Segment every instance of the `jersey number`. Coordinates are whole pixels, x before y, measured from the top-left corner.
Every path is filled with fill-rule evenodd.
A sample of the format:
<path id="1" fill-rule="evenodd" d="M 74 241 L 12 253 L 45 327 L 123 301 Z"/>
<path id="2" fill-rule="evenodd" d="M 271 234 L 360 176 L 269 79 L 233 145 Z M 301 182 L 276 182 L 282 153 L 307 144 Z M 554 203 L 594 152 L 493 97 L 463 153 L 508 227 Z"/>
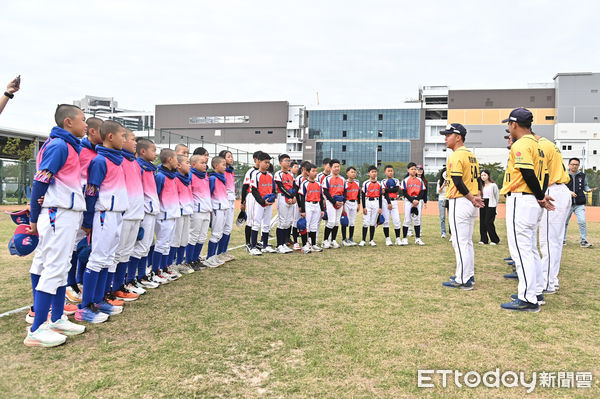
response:
<path id="1" fill-rule="evenodd" d="M 475 181 L 479 176 L 478 175 L 478 169 L 476 165 L 471 165 L 471 182 Z"/>
<path id="2" fill-rule="evenodd" d="M 538 163 L 539 164 L 538 179 L 541 183 L 542 180 L 543 164 L 543 160 L 539 160 Z"/>

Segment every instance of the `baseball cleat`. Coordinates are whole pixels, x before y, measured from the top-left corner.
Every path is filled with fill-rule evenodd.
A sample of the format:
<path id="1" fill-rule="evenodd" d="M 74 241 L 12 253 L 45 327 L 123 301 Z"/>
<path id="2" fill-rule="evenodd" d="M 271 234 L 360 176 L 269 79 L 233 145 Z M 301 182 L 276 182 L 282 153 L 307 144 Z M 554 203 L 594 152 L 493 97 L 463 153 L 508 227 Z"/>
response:
<path id="1" fill-rule="evenodd" d="M 444 287 L 453 288 L 464 290 L 472 290 L 473 286 L 471 282 L 467 280 L 467 283 L 463 284 L 458 284 L 455 280 L 451 280 L 449 281 L 441 283 Z"/>
<path id="2" fill-rule="evenodd" d="M 536 296 L 538 304 L 541 305 L 545 305 L 546 303 L 543 294 L 541 294 Z M 513 294 L 510 296 L 512 300 L 518 300 L 518 294 Z"/>
<path id="3" fill-rule="evenodd" d="M 514 272 L 512 273 L 506 274 L 502 277 L 509 279 L 518 279 L 518 276 L 516 272 Z"/>
<path id="4" fill-rule="evenodd" d="M 523 301 L 517 299 L 510 302 L 501 304 L 501 308 L 507 310 L 519 311 L 532 312 L 539 312 L 540 308 L 539 304 L 534 304 Z"/>
<path id="5" fill-rule="evenodd" d="M 558 291 L 555 289 L 551 289 L 549 290 L 543 290 L 543 294 L 550 295 L 554 294 Z"/>
<path id="6" fill-rule="evenodd" d="M 472 275 L 468 281 L 469 282 L 474 285 L 475 283 L 474 275 L 473 277 Z M 454 276 L 450 276 L 449 279 L 451 281 L 455 281 L 456 277 Z"/>

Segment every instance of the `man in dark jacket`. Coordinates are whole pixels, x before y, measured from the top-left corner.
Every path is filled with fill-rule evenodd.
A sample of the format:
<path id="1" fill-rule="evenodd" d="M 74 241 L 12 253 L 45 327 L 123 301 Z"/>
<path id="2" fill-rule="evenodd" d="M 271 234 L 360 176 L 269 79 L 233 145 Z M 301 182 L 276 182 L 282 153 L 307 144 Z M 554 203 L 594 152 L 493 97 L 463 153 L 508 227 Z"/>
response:
<path id="1" fill-rule="evenodd" d="M 588 185 L 584 171 L 579 171 L 580 161 L 578 158 L 571 158 L 569 161 L 569 170 L 570 180 L 567 185 L 572 194 L 572 205 L 567 217 L 563 245 L 566 245 L 566 237 L 569 220 L 572 214 L 575 213 L 579 227 L 580 239 L 580 247 L 587 248 L 593 245 L 587 241 L 587 228 L 585 216 L 585 206 L 587 199 L 585 193 L 594 191 L 598 188 L 591 189 Z"/>

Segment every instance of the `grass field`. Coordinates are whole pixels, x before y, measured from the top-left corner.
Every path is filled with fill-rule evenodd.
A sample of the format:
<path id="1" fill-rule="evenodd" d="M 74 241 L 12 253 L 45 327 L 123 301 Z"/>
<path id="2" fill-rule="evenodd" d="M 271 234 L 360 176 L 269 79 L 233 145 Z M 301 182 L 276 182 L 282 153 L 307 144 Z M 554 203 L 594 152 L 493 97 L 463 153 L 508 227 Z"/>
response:
<path id="1" fill-rule="evenodd" d="M 443 369 L 485 372 L 491 370 L 525 372 L 529 380 L 532 372 L 590 371 L 594 374 L 593 389 L 537 388 L 529 397 L 600 397 L 599 368 L 600 295 L 598 291 L 598 248 L 580 249 L 576 223 L 571 223 L 561 273 L 561 292 L 549 297 L 540 314 L 504 312 L 498 306 L 516 292 L 516 281 L 501 278 L 509 270 L 502 260 L 509 253 L 505 241 L 496 247 L 476 245 L 476 288 L 470 292 L 445 289 L 441 285 L 454 271 L 454 257 L 450 242 L 439 237 L 438 217 L 426 216 L 424 223 L 424 246 L 384 247 L 381 227 L 376 234 L 377 248 L 348 248 L 307 255 L 297 254 L 250 257 L 242 249 L 233 252 L 237 260 L 217 269 L 198 272 L 149 293 L 104 324 L 89 326 L 85 334 L 68 340 L 66 345 L 53 349 L 29 348 L 21 344 L 25 334 L 24 312 L 0 319 L 0 398 L 40 397 L 65 398 L 178 398 L 185 397 L 230 398 L 290 397 L 307 398 L 428 398 L 447 397 L 470 398 L 523 398 L 525 388 L 441 388 L 440 377 L 435 377 L 436 389 L 417 388 L 417 369 Z M 0 313 L 32 303 L 28 271 L 31 258 L 11 258 L 5 249 L 0 255 Z M 5 215 L 0 215 L 0 240 L 5 246 L 14 227 Z M 600 244 L 600 223 L 589 223 L 589 241 Z M 241 230 L 236 228 L 231 246 L 242 243 Z M 500 238 L 505 237 L 504 219 L 497 221 Z"/>

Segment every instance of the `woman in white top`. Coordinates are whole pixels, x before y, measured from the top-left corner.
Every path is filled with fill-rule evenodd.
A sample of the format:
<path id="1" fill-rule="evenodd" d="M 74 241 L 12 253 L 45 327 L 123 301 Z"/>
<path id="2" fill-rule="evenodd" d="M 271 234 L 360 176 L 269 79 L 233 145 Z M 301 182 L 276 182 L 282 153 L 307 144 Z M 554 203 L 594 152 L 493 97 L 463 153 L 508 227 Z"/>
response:
<path id="1" fill-rule="evenodd" d="M 482 182 L 482 194 L 485 204 L 484 208 L 480 208 L 480 233 L 481 239 L 479 244 L 489 244 L 494 245 L 498 244 L 500 240 L 496 232 L 494 223 L 496 214 L 496 209 L 499 198 L 499 192 L 498 187 L 492 178 L 488 170 L 482 170 L 481 173 L 480 178 Z"/>
<path id="2" fill-rule="evenodd" d="M 438 197 L 438 205 L 440 222 L 441 236 L 442 238 L 446 238 L 446 204 L 445 193 L 447 186 L 446 178 L 447 176 L 446 172 L 446 168 L 443 168 L 440 173 L 440 176 L 437 183 L 436 190 Z"/>

